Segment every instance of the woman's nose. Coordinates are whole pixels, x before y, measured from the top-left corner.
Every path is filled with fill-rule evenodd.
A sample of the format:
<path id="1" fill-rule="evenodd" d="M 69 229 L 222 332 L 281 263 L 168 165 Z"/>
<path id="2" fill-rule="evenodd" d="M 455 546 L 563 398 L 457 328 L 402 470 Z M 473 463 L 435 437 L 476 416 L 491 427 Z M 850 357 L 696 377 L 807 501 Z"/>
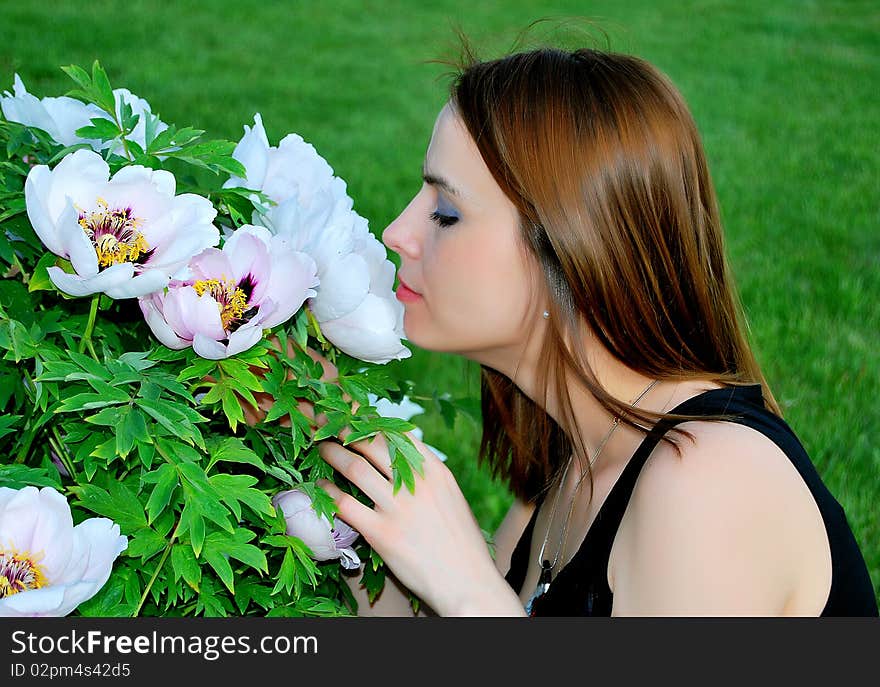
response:
<path id="1" fill-rule="evenodd" d="M 386 228 L 382 234 L 382 240 L 386 247 L 401 255 L 411 258 L 418 257 L 420 249 L 419 228 L 414 207 L 417 203 L 417 196 L 409 204 Z"/>

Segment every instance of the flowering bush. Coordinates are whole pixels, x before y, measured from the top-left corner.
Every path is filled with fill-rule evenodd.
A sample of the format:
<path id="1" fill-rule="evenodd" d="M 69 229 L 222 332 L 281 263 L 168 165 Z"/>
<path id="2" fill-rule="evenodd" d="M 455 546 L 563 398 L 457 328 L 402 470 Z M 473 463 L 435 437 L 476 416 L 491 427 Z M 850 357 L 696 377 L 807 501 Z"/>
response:
<path id="1" fill-rule="evenodd" d="M 258 114 L 239 143 L 204 139 L 202 130 L 163 123 L 147 102 L 124 89 L 113 89 L 97 61 L 90 74 L 75 65 L 64 69 L 77 86 L 68 96 L 37 99 L 15 74 L 13 90 L 0 99 L 0 270 L 0 531 L 0 557 L 0 608 L 23 613 L 102 615 L 340 615 L 353 610 L 343 568 L 366 562 L 361 581 L 373 597 L 382 587 L 385 573 L 381 560 L 354 531 L 334 516 L 335 505 L 315 481 L 332 476 L 315 443 L 351 428 L 345 444 L 383 432 L 392 448 L 395 485 L 412 489 L 422 458 L 410 441 L 413 383 L 394 380 L 385 365 L 411 355 L 403 344 L 402 308 L 393 295 L 394 267 L 327 162 L 296 133 L 271 147 Z M 55 513 L 38 536 L 26 537 L 26 522 L 12 524 L 13 509 L 34 521 L 38 502 Z M 436 392 L 429 397 L 449 424 L 463 406 Z M 245 408 L 259 405 L 256 397 L 273 401 L 262 422 L 245 422 Z M 72 556 L 92 544 L 100 553 L 81 570 Z M 309 404 L 327 420 L 318 425 L 301 411 Z M 327 380 L 320 356 L 334 365 L 339 377 Z M 27 605 L 39 595 L 44 605 Z"/>

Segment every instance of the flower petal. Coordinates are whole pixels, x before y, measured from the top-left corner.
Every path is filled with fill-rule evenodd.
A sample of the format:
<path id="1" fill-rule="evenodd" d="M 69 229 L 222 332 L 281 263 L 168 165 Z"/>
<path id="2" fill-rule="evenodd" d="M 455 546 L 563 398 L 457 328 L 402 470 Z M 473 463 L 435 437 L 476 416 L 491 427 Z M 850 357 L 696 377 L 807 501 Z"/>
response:
<path id="1" fill-rule="evenodd" d="M 101 292 L 108 288 L 113 288 L 134 277 L 134 266 L 130 263 L 119 263 L 106 268 L 93 277 L 85 279 L 77 275 L 64 272 L 61 268 L 53 266 L 47 269 L 48 275 L 58 289 L 72 296 L 79 297 Z"/>
<path id="2" fill-rule="evenodd" d="M 40 559 L 38 563 L 43 569 L 50 581 L 62 573 L 71 555 L 73 523 L 68 503 L 60 493 L 49 486 L 38 490 L 34 487 L 25 487 L 17 492 L 6 504 L 0 518 L 0 549 L 13 550 L 36 556 Z"/>
<path id="3" fill-rule="evenodd" d="M 164 316 L 169 325 L 184 339 L 193 340 L 197 333 L 216 340 L 226 338 L 226 333 L 222 324 L 220 310 L 218 304 L 210 294 L 206 292 L 199 296 L 193 287 L 188 286 L 170 289 L 166 295 L 164 303 Z"/>
<path id="4" fill-rule="evenodd" d="M 190 261 L 189 266 L 195 280 L 220 279 L 232 279 L 233 269 L 227 254 L 221 250 L 216 248 L 207 248 L 201 252 Z"/>
<path id="5" fill-rule="evenodd" d="M 164 288 L 169 283 L 170 278 L 167 274 L 160 270 L 152 269 L 144 272 L 127 281 L 123 282 L 118 286 L 106 288 L 103 292 L 113 299 L 119 299 L 134 298 L 148 295 Z"/>
<path id="6" fill-rule="evenodd" d="M 99 517 L 87 519 L 75 526 L 72 533 L 73 547 L 68 567 L 56 581 L 61 584 L 70 584 L 81 581 L 93 581 L 101 588 L 109 576 L 115 559 L 127 548 L 127 538 L 120 535 L 120 526 L 109 519 Z"/>
<path id="7" fill-rule="evenodd" d="M 65 156 L 52 171 L 50 192 L 45 202 L 50 217 L 54 220 L 62 213 L 69 197 L 75 206 L 85 210 L 93 209 L 96 201 L 106 190 L 110 174 L 109 166 L 98 153 L 90 150 L 80 149 Z"/>
<path id="8" fill-rule="evenodd" d="M 154 301 L 147 298 L 140 298 L 139 304 L 149 327 L 158 340 L 164 345 L 173 349 L 182 349 L 191 346 L 191 340 L 184 340 L 176 333 L 166 321 L 165 318 Z"/>
<path id="9" fill-rule="evenodd" d="M 65 593 L 65 586 L 48 586 L 37 589 L 25 591 L 0 599 L 0 617 L 25 617 L 48 616 L 58 617 L 64 615 L 60 611 L 64 607 Z"/>
<path id="10" fill-rule="evenodd" d="M 320 274 L 320 284 L 311 306 L 316 318 L 320 322 L 337 319 L 354 311 L 363 301 L 370 289 L 370 272 L 366 260 L 356 253 L 351 253 L 327 266 Z"/>
<path id="11" fill-rule="evenodd" d="M 216 360 L 224 359 L 228 357 L 227 349 L 225 345 L 200 333 L 194 335 L 193 344 L 193 350 L 200 356 L 207 359 Z"/>
<path id="12" fill-rule="evenodd" d="M 346 548 L 338 549 L 340 556 L 340 565 L 347 570 L 351 570 L 358 569 L 361 564 L 361 561 L 358 555 L 353 548 L 347 547 Z"/>
<path id="13" fill-rule="evenodd" d="M 271 275 L 268 281 L 264 298 L 278 305 L 278 308 L 261 323 L 262 328 L 271 328 L 288 320 L 299 310 L 307 299 L 317 295 L 313 288 L 318 286 L 317 268 L 313 259 L 304 253 L 278 249 L 273 259 Z"/>
<path id="14" fill-rule="evenodd" d="M 237 187 L 244 187 L 256 190 L 261 190 L 265 178 L 270 148 L 260 114 L 255 113 L 253 128 L 244 124 L 244 134 L 233 151 L 232 157 L 242 163 L 246 170 L 246 178 L 232 177 L 224 184 L 224 188 Z"/>
<path id="15" fill-rule="evenodd" d="M 257 326 L 251 327 L 241 327 L 230 335 L 227 347 L 227 356 L 232 356 L 249 349 L 255 345 L 262 339 L 263 331 L 261 327 Z"/>
<path id="16" fill-rule="evenodd" d="M 65 209 L 56 221 L 56 234 L 63 248 L 63 256 L 68 258 L 77 274 L 84 278 L 93 277 L 98 274 L 99 267 L 97 255 L 94 245 L 78 222 L 78 214 L 69 197 Z"/>
<path id="17" fill-rule="evenodd" d="M 27 215 L 33 229 L 44 245 L 55 254 L 64 257 L 62 244 L 58 238 L 55 223 L 55 218 L 50 215 L 47 204 L 51 189 L 52 179 L 51 172 L 46 165 L 38 165 L 31 169 L 25 181 L 25 194 Z"/>
<path id="18" fill-rule="evenodd" d="M 224 244 L 223 251 L 227 255 L 233 271 L 230 278 L 238 284 L 250 274 L 254 288 L 248 301 L 251 306 L 260 304 L 264 298 L 270 273 L 272 260 L 269 253 L 269 244 L 271 240 L 271 234 L 266 228 L 249 225 L 244 225 L 235 231 L 228 241 Z"/>
<path id="19" fill-rule="evenodd" d="M 333 343 L 350 355 L 365 361 L 380 364 L 396 359 L 404 359 L 411 356 L 411 351 L 403 346 L 395 329 L 397 322 L 397 313 L 394 304 L 373 294 L 367 294 L 360 306 L 353 312 L 341 318 L 320 323 L 322 333 Z"/>

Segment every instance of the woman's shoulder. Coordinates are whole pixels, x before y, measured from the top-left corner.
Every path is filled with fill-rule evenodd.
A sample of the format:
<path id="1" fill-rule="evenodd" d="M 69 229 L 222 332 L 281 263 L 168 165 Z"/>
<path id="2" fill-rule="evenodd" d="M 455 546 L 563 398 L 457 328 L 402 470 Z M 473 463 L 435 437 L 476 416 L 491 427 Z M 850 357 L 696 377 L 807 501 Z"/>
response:
<path id="1" fill-rule="evenodd" d="M 621 553 L 627 562 L 624 574 L 615 573 L 615 586 L 632 591 L 631 598 L 643 598 L 640 608 L 669 604 L 671 609 L 711 610 L 718 613 L 772 614 L 781 613 L 792 596 L 803 584 L 803 569 L 817 570 L 827 555 L 829 580 L 830 560 L 822 515 L 806 484 L 785 452 L 766 435 L 748 426 L 732 422 L 695 420 L 679 424 L 691 437 L 677 435 L 678 448 L 664 441 L 657 445 L 640 474 L 620 529 Z M 616 605 L 620 592 L 615 588 Z"/>

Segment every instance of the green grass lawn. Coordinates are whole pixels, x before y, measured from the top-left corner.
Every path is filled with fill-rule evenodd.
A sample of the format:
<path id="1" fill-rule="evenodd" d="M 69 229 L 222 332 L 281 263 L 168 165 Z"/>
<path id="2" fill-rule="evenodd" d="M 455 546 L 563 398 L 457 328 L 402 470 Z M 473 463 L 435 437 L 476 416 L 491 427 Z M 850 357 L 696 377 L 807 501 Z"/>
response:
<path id="1" fill-rule="evenodd" d="M 429 8 L 415 2 L 274 3 L 228 0 L 203 3 L 69 2 L 0 3 L 0 24 L 6 28 L 0 51 L 0 88 L 9 89 L 16 71 L 37 96 L 62 94 L 71 84 L 58 66 L 101 61 L 113 82 L 146 98 L 165 121 L 204 128 L 210 136 L 236 140 L 255 112 L 261 112 L 272 143 L 293 130 L 314 144 L 347 183 L 356 207 L 378 235 L 420 186 L 419 169 L 436 113 L 446 97 L 442 67 L 424 61 L 447 54 L 455 44 L 451 18 L 490 52 L 507 47 L 520 29 L 540 16 L 589 15 L 609 34 L 611 48 L 645 57 L 666 72 L 685 94 L 703 135 L 724 216 L 729 251 L 749 318 L 753 342 L 774 391 L 828 486 L 844 507 L 867 558 L 876 589 L 880 592 L 880 378 L 880 308 L 880 213 L 878 209 L 880 120 L 876 89 L 880 79 L 880 13 L 875 2 L 803 2 L 721 1 L 619 2 L 506 0 L 480 3 L 437 0 Z M 428 441 L 445 451 L 482 526 L 493 530 L 512 498 L 475 465 L 480 428 L 462 418 L 450 432 L 436 413 L 421 420 Z M 392 365 L 395 373 L 457 395 L 479 395 L 478 367 L 461 359 L 415 350 L 412 359 Z"/>

